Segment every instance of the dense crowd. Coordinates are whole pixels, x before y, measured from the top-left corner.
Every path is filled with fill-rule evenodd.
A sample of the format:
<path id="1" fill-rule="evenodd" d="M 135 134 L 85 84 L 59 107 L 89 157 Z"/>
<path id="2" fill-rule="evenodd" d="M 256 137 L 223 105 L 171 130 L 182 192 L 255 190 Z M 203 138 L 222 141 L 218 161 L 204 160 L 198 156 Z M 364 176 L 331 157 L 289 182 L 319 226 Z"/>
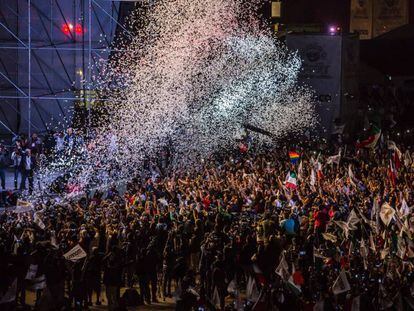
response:
<path id="1" fill-rule="evenodd" d="M 32 206 L 28 204 L 0 214 L 0 298 L 2 309 L 14 309 L 16 305 L 26 305 L 26 290 L 36 291 L 36 305 L 38 310 L 83 309 L 94 304 L 100 305 L 105 296 L 109 310 L 122 310 L 126 305 L 149 304 L 174 296 L 177 310 L 208 309 L 251 310 L 300 310 L 362 310 L 381 309 L 408 310 L 414 308 L 414 241 L 414 218 L 412 213 L 414 176 L 411 151 L 404 146 L 379 142 L 376 149 L 332 148 L 295 148 L 294 159 L 288 156 L 293 147 L 279 147 L 263 151 L 247 150 L 244 145 L 230 156 L 206 158 L 202 169 L 192 172 L 176 171 L 164 174 L 159 169 L 148 173 L 148 177 L 134 177 L 123 194 L 114 187 L 104 192 L 96 191 L 92 197 L 82 197 L 65 202 L 46 199 Z M 129 289 L 121 297 L 120 290 L 124 286 Z"/>

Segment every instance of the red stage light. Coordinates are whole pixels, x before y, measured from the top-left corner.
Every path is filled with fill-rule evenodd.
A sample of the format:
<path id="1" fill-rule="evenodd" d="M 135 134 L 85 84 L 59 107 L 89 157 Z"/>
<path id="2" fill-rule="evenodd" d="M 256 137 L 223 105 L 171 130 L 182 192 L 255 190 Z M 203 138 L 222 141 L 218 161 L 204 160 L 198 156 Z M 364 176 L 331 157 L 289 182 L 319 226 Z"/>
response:
<path id="1" fill-rule="evenodd" d="M 64 34 L 69 35 L 73 29 L 73 24 L 69 23 L 64 23 L 66 24 L 63 24 L 61 29 Z"/>
<path id="2" fill-rule="evenodd" d="M 75 33 L 78 34 L 83 34 L 83 29 L 81 24 L 76 24 L 75 29 Z"/>

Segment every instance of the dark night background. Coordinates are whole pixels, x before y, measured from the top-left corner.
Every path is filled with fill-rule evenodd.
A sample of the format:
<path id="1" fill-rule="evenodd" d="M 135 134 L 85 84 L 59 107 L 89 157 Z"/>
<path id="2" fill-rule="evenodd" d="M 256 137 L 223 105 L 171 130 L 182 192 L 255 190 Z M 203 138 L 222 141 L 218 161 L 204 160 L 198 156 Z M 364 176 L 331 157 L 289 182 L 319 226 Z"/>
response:
<path id="1" fill-rule="evenodd" d="M 305 24 L 309 23 L 310 24 L 337 25 L 341 27 L 345 32 L 349 31 L 349 20 L 351 0 L 284 0 L 282 6 L 282 23 Z M 414 23 L 414 0 L 409 0 L 409 9 L 410 23 Z M 269 13 L 270 2 L 265 5 L 266 9 L 263 10 Z"/>

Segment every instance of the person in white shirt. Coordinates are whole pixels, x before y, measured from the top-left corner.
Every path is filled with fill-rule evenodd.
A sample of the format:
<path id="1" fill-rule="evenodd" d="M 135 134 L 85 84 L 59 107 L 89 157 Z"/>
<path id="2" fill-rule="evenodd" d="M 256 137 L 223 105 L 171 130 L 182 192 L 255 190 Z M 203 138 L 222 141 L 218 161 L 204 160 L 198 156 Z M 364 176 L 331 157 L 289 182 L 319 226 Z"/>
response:
<path id="1" fill-rule="evenodd" d="M 11 157 L 12 163 L 14 170 L 14 188 L 17 189 L 18 185 L 18 180 L 19 174 L 22 178 L 22 156 L 21 149 L 19 148 L 15 148 L 15 149 L 12 153 Z"/>

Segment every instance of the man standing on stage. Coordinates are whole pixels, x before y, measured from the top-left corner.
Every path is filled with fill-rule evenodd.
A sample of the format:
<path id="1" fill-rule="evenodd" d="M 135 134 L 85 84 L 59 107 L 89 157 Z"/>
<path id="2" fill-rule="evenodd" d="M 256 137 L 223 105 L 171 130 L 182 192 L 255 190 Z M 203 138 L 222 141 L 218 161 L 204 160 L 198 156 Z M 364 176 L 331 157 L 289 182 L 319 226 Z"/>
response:
<path id="1" fill-rule="evenodd" d="M 23 155 L 21 163 L 22 167 L 22 178 L 20 188 L 20 190 L 24 190 L 25 188 L 26 179 L 28 179 L 29 194 L 32 194 L 33 188 L 33 181 L 34 171 L 36 163 L 35 157 L 32 154 L 30 149 L 26 149 L 25 153 Z"/>

